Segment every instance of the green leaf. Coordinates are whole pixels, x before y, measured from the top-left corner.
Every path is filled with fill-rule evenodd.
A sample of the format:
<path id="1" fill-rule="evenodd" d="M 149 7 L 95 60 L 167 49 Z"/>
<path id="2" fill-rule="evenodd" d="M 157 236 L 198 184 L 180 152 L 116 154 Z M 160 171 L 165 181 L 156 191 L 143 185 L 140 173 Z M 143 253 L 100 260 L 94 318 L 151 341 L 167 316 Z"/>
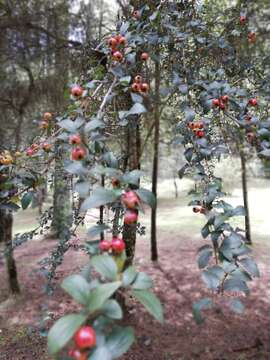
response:
<path id="1" fill-rule="evenodd" d="M 72 275 L 64 279 L 61 286 L 66 292 L 78 302 L 81 304 L 85 305 L 88 303 L 88 299 L 90 292 L 89 284 L 88 283 L 84 277 L 80 275 Z"/>
<path id="2" fill-rule="evenodd" d="M 74 121 L 73 121 L 69 119 L 64 119 L 66 120 L 61 120 L 63 121 L 58 122 L 58 126 L 69 132 L 76 132 L 77 128 L 77 127 Z"/>
<path id="3" fill-rule="evenodd" d="M 238 279 L 230 278 L 232 279 L 229 279 L 225 280 L 223 287 L 225 291 L 234 292 L 242 292 L 248 295 L 250 291 L 245 281 Z"/>
<path id="4" fill-rule="evenodd" d="M 123 76 L 125 77 L 121 77 L 120 80 L 119 80 L 122 85 L 127 86 L 129 85 L 131 80 L 131 76 Z"/>
<path id="5" fill-rule="evenodd" d="M 125 270 L 122 277 L 123 286 L 128 286 L 135 280 L 137 273 L 136 268 L 133 266 L 131 266 Z"/>
<path id="6" fill-rule="evenodd" d="M 122 181 L 126 183 L 126 184 L 130 184 L 137 185 L 139 184 L 139 180 L 144 174 L 144 172 L 139 170 L 134 170 L 128 173 L 123 175 Z"/>
<path id="7" fill-rule="evenodd" d="M 151 208 L 155 208 L 156 204 L 156 199 L 154 195 L 151 191 L 142 188 L 135 191 L 138 195 L 141 200 L 145 203 L 149 205 Z"/>
<path id="8" fill-rule="evenodd" d="M 250 258 L 246 258 L 239 261 L 241 265 L 245 268 L 246 271 L 254 277 L 260 277 L 260 275 L 258 267 L 254 260 L 253 260 Z"/>
<path id="9" fill-rule="evenodd" d="M 56 322 L 50 330 L 48 334 L 48 350 L 51 355 L 55 354 L 61 350 L 71 339 L 75 333 L 82 325 L 87 319 L 87 315 L 79 314 L 70 314 L 63 317 Z"/>
<path id="10" fill-rule="evenodd" d="M 205 309 L 208 309 L 212 307 L 213 303 L 211 299 L 209 298 L 204 298 L 193 304 L 192 308 L 195 321 L 199 324 L 203 323 L 204 319 L 202 317 L 201 311 Z"/>
<path id="11" fill-rule="evenodd" d="M 107 337 L 106 346 L 112 356 L 113 360 L 118 358 L 128 351 L 130 347 L 133 343 L 135 339 L 134 332 L 132 328 L 130 327 L 124 327 L 126 328 L 121 328 L 113 329 L 112 333 Z"/>
<path id="12" fill-rule="evenodd" d="M 116 281 L 118 282 L 114 282 L 106 284 L 99 285 L 97 288 L 93 289 L 90 293 L 88 304 L 88 309 L 89 313 L 92 313 L 103 307 L 104 303 L 112 296 L 121 285 L 121 281 Z"/>
<path id="13" fill-rule="evenodd" d="M 218 276 L 209 270 L 204 270 L 202 273 L 202 278 L 205 283 L 207 287 L 207 288 L 215 290 L 219 286 L 220 282 L 220 280 Z"/>
<path id="14" fill-rule="evenodd" d="M 21 203 L 23 210 L 27 209 L 31 202 L 32 202 L 33 198 L 33 192 L 29 192 L 25 194 L 24 194 L 21 200 Z"/>
<path id="15" fill-rule="evenodd" d="M 100 187 L 93 191 L 92 195 L 86 199 L 83 203 L 81 207 L 81 211 L 87 211 L 88 209 L 97 207 L 111 203 L 117 200 L 117 196 L 115 192 L 112 190 L 106 189 L 102 187 Z"/>
<path id="16" fill-rule="evenodd" d="M 152 287 L 153 287 L 153 283 L 152 279 L 145 273 L 142 272 L 138 273 L 136 278 L 133 284 L 132 283 L 132 288 L 137 290 L 141 290 L 148 289 Z"/>
<path id="17" fill-rule="evenodd" d="M 102 308 L 102 311 L 104 315 L 112 319 L 122 319 L 123 315 L 122 309 L 116 300 L 111 299 L 107 301 Z"/>
<path id="18" fill-rule="evenodd" d="M 98 128 L 104 128 L 105 126 L 104 122 L 99 119 L 95 118 L 89 122 L 85 125 L 85 132 L 89 132 L 97 129 Z"/>
<path id="19" fill-rule="evenodd" d="M 111 256 L 107 255 L 97 255 L 92 258 L 91 262 L 95 270 L 105 278 L 111 280 L 115 280 L 117 276 L 117 265 Z"/>
<path id="20" fill-rule="evenodd" d="M 242 302 L 238 299 L 232 299 L 229 303 L 229 308 L 230 306 L 231 310 L 238 314 L 242 314 L 244 312 L 245 308 Z"/>
<path id="21" fill-rule="evenodd" d="M 92 238 L 93 238 L 100 234 L 102 232 L 110 228 L 109 227 L 109 226 L 105 224 L 100 224 L 102 225 L 96 225 L 92 226 L 89 230 L 88 228 L 87 235 Z"/>
<path id="22" fill-rule="evenodd" d="M 211 246 L 210 245 L 206 245 L 202 247 L 201 247 L 198 254 L 198 265 L 200 269 L 205 268 L 208 264 L 210 259 L 213 254 L 213 250 Z"/>
<path id="23" fill-rule="evenodd" d="M 96 348 L 93 352 L 89 358 L 89 359 L 94 360 L 113 360 L 113 358 L 108 349 L 104 346 L 99 346 L 101 347 Z"/>
<path id="24" fill-rule="evenodd" d="M 132 107 L 125 115 L 125 117 L 129 116 L 130 115 L 139 115 L 148 111 L 146 109 L 141 103 L 135 103 Z"/>
<path id="25" fill-rule="evenodd" d="M 162 323 L 164 320 L 163 313 L 163 309 L 161 304 L 158 298 L 151 292 L 147 290 L 132 290 L 132 294 L 148 311 L 155 319 Z"/>

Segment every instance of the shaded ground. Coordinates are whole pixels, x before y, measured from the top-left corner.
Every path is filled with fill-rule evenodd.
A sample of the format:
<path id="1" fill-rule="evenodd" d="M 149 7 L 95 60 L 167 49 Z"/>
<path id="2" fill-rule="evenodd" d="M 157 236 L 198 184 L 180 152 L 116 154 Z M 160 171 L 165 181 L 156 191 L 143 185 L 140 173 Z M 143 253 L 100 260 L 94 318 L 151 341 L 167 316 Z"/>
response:
<path id="1" fill-rule="evenodd" d="M 149 242 L 148 235 L 139 239 L 136 260 L 138 266 L 153 276 L 156 286 L 155 290 L 164 304 L 166 323 L 162 326 L 158 324 L 138 305 L 130 308 L 127 321 L 135 327 L 138 338 L 137 343 L 122 360 L 191 360 L 195 359 L 210 360 L 243 360 L 247 359 L 270 360 L 270 320 L 269 303 L 270 297 L 269 268 L 270 252 L 266 240 L 269 227 L 267 215 L 265 221 L 257 200 L 269 196 L 268 189 L 261 187 L 256 194 L 251 193 L 251 205 L 254 216 L 253 228 L 256 243 L 254 255 L 260 266 L 261 278 L 252 285 L 251 295 L 242 301 L 246 304 L 246 313 L 242 316 L 234 315 L 223 305 L 222 309 L 208 310 L 206 322 L 200 327 L 194 323 L 191 312 L 191 302 L 205 295 L 212 296 L 204 289 L 196 264 L 196 251 L 199 246 L 205 243 L 197 234 L 203 218 L 191 215 L 182 198 L 176 201 L 164 198 L 160 200 L 159 227 L 160 262 L 154 266 L 145 256 L 149 253 Z M 41 241 L 33 241 L 20 247 L 15 253 L 19 269 L 23 269 L 19 275 L 22 291 L 20 298 L 0 303 L 0 360 L 47 360 L 45 339 L 37 334 L 34 326 L 40 325 L 41 313 L 48 309 L 55 319 L 71 309 L 75 306 L 65 294 L 58 288 L 53 298 L 46 298 L 42 291 L 43 278 L 39 275 L 37 263 L 55 246 L 56 241 L 45 240 Z M 57 274 L 58 280 L 71 273 L 76 273 L 88 259 L 83 253 L 70 250 L 63 265 L 59 269 Z M 6 298 L 6 282 L 3 264 L 0 262 L 0 302 Z M 144 216 L 145 225 L 149 225 L 149 216 Z M 223 299 L 216 299 L 217 304 L 222 305 Z"/>

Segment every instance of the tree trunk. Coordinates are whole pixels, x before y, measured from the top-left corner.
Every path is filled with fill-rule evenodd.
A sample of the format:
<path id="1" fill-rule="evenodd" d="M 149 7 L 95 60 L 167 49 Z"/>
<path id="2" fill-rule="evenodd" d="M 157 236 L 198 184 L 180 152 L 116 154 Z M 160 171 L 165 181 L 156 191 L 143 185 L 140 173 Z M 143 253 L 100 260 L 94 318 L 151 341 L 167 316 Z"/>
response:
<path id="1" fill-rule="evenodd" d="M 1 209 L 0 212 L 0 242 L 3 242 L 5 246 L 5 257 L 8 277 L 9 287 L 11 294 L 20 294 L 20 289 L 17 276 L 17 272 L 15 260 L 13 255 L 12 242 L 12 235 L 13 217 L 12 212 Z"/>
<path id="2" fill-rule="evenodd" d="M 140 136 L 140 130 L 139 121 L 136 117 L 131 123 L 128 127 L 127 132 L 127 147 L 126 151 L 129 153 L 128 166 L 129 171 L 140 169 L 140 143 L 141 145 Z M 132 264 L 134 259 L 136 243 L 136 225 L 130 225 L 124 224 L 123 233 L 123 238 L 125 241 L 126 247 L 126 251 L 127 259 L 125 265 L 126 268 Z M 130 189 L 135 189 L 138 187 L 131 184 L 129 184 Z"/>
<path id="3" fill-rule="evenodd" d="M 157 200 L 157 187 L 158 175 L 159 153 L 160 126 L 160 65 L 158 59 L 155 64 L 155 89 L 154 112 L 154 152 L 152 172 L 152 192 Z M 151 214 L 151 261 L 157 261 L 158 259 L 157 236 L 156 232 L 157 210 L 157 201 L 155 205 L 152 209 Z M 159 60 L 159 49 L 156 54 L 156 55 Z"/>
<path id="4" fill-rule="evenodd" d="M 245 227 L 246 243 L 248 244 L 252 244 L 251 234 L 250 221 L 249 207 L 248 198 L 247 178 L 246 169 L 246 161 L 245 156 L 242 149 L 240 151 L 241 166 L 242 184 L 243 199 L 245 211 Z"/>

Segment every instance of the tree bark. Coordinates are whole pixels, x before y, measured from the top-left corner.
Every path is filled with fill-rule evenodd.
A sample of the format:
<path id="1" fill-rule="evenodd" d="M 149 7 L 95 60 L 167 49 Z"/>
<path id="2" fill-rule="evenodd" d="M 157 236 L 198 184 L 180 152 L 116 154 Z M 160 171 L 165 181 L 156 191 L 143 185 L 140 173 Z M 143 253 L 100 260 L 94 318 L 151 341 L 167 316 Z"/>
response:
<path id="1" fill-rule="evenodd" d="M 160 68 L 159 59 L 155 63 L 155 89 L 154 112 L 154 152 L 152 172 L 152 192 L 157 200 L 157 186 L 158 176 L 159 154 L 160 127 Z M 157 235 L 156 231 L 157 223 L 157 201 L 155 205 L 152 209 L 151 214 L 151 261 L 158 261 Z M 156 54 L 157 58 L 159 58 L 159 48 Z"/>
<path id="2" fill-rule="evenodd" d="M 12 242 L 13 213 L 11 212 L 0 208 L 0 242 L 3 242 L 5 247 L 5 257 L 8 277 L 9 287 L 11 294 L 20 294 L 20 289 L 19 284 L 17 276 L 17 270 L 15 260 L 13 255 Z"/>
<path id="3" fill-rule="evenodd" d="M 243 150 L 240 149 L 241 170 L 242 180 L 242 187 L 243 199 L 245 211 L 245 227 L 246 243 L 248 244 L 252 244 L 251 234 L 250 219 L 249 209 L 248 194 L 247 180 L 246 163 L 245 154 L 244 156 Z"/>

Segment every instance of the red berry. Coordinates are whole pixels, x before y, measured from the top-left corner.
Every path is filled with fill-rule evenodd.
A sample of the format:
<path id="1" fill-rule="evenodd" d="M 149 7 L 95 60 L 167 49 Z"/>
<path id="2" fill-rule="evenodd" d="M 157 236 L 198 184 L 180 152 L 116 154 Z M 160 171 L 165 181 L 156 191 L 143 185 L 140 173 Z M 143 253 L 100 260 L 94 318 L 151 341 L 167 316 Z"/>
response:
<path id="1" fill-rule="evenodd" d="M 220 96 L 222 97 L 220 98 L 222 102 L 227 103 L 229 100 L 229 96 L 227 95 L 222 95 L 224 96 Z"/>
<path id="2" fill-rule="evenodd" d="M 219 107 L 221 110 L 225 110 L 226 107 L 224 103 L 222 102 L 220 102 Z"/>
<path id="3" fill-rule="evenodd" d="M 117 51 L 113 53 L 113 59 L 119 62 L 121 62 L 123 59 L 123 54 L 119 51 Z"/>
<path id="4" fill-rule="evenodd" d="M 117 39 L 113 37 L 111 37 L 108 41 L 108 43 L 109 47 L 114 48 L 112 49 L 116 48 L 116 47 L 118 43 Z"/>
<path id="5" fill-rule="evenodd" d="M 38 151 L 39 147 L 39 145 L 35 143 L 34 142 L 31 146 L 31 148 L 34 152 Z"/>
<path id="6" fill-rule="evenodd" d="M 188 126 L 190 129 L 194 129 L 195 124 L 193 123 L 195 122 L 190 122 L 189 121 Z"/>
<path id="7" fill-rule="evenodd" d="M 250 122 L 252 120 L 252 116 L 248 114 L 246 115 L 245 115 L 244 119 L 246 122 Z"/>
<path id="8" fill-rule="evenodd" d="M 256 33 L 254 32 L 249 32 L 248 35 L 248 42 L 251 43 L 255 43 L 256 41 Z"/>
<path id="9" fill-rule="evenodd" d="M 73 145 L 77 145 L 81 144 L 81 138 L 79 134 L 73 134 L 75 135 L 71 135 L 69 138 L 69 143 Z"/>
<path id="10" fill-rule="evenodd" d="M 40 128 L 42 129 L 46 129 L 50 126 L 49 125 L 47 121 L 41 121 L 39 125 Z"/>
<path id="11" fill-rule="evenodd" d="M 212 102 L 212 106 L 217 107 L 221 104 L 220 103 L 219 99 L 213 99 Z"/>
<path id="12" fill-rule="evenodd" d="M 86 154 L 86 153 L 85 149 L 80 147 L 76 147 L 72 152 L 72 160 L 76 160 L 75 161 L 79 160 L 83 160 Z"/>
<path id="13" fill-rule="evenodd" d="M 139 202 L 139 198 L 137 194 L 133 191 L 126 191 L 122 196 L 122 201 L 125 206 L 129 209 L 134 209 L 138 206 Z"/>
<path id="14" fill-rule="evenodd" d="M 118 40 L 118 43 L 121 45 L 126 46 L 127 42 L 126 38 L 124 36 L 120 36 Z"/>
<path id="15" fill-rule="evenodd" d="M 111 248 L 111 243 L 109 241 L 105 240 L 104 240 L 99 243 L 99 247 L 101 251 L 106 252 L 110 250 Z"/>
<path id="16" fill-rule="evenodd" d="M 256 98 L 251 98 L 253 99 L 250 99 L 248 103 L 249 103 L 249 105 L 253 106 L 257 106 L 258 104 L 258 102 Z"/>
<path id="17" fill-rule="evenodd" d="M 254 141 L 253 140 L 255 139 L 255 134 L 251 132 L 250 132 L 248 133 L 247 134 L 247 139 L 250 143 Z"/>
<path id="18" fill-rule="evenodd" d="M 122 239 L 118 238 L 113 238 L 112 240 L 112 244 L 111 246 L 113 250 L 116 254 L 120 254 L 124 251 L 125 247 L 125 243 Z"/>
<path id="19" fill-rule="evenodd" d="M 136 77 L 135 75 L 134 81 L 135 83 L 140 84 L 142 81 L 142 76 L 138 75 Z"/>
<path id="20" fill-rule="evenodd" d="M 133 11 L 132 16 L 133 17 L 136 19 L 139 19 L 140 17 L 140 12 L 138 11 Z"/>
<path id="21" fill-rule="evenodd" d="M 247 19 L 245 15 L 241 15 L 239 19 L 241 25 L 242 23 L 242 25 L 245 24 Z"/>
<path id="22" fill-rule="evenodd" d="M 147 93 L 149 90 L 149 85 L 146 83 L 142 83 L 140 87 L 140 91 L 143 93 Z"/>
<path id="23" fill-rule="evenodd" d="M 137 92 L 141 91 L 140 90 L 140 84 L 136 83 L 137 82 L 134 82 L 131 87 L 132 89 L 132 91 Z"/>
<path id="24" fill-rule="evenodd" d="M 26 151 L 27 156 L 33 156 L 34 154 L 34 150 L 30 148 L 29 147 Z"/>
<path id="25" fill-rule="evenodd" d="M 116 188 L 120 187 L 120 180 L 116 178 L 112 178 L 111 182 L 112 186 Z"/>
<path id="26" fill-rule="evenodd" d="M 196 136 L 200 138 L 204 137 L 205 135 L 204 131 L 200 130 L 199 129 L 196 133 Z"/>
<path id="27" fill-rule="evenodd" d="M 206 209 L 203 207 L 200 208 L 200 213 L 203 214 L 207 213 L 206 212 Z"/>
<path id="28" fill-rule="evenodd" d="M 43 116 L 44 121 L 50 121 L 52 118 L 52 114 L 49 112 L 45 112 Z"/>
<path id="29" fill-rule="evenodd" d="M 200 211 L 200 207 L 198 206 L 194 207 L 193 208 L 193 212 L 195 213 L 199 213 Z"/>
<path id="30" fill-rule="evenodd" d="M 71 94 L 75 97 L 81 97 L 83 93 L 83 89 L 82 87 L 78 85 L 74 85 L 71 89 Z"/>
<path id="31" fill-rule="evenodd" d="M 68 354 L 69 356 L 76 360 L 87 360 L 87 355 L 86 353 L 82 353 L 80 350 L 76 349 L 73 349 L 68 352 Z"/>
<path id="32" fill-rule="evenodd" d="M 89 326 L 83 326 L 78 330 L 74 336 L 74 340 L 76 345 L 80 350 L 94 347 L 96 344 L 96 336 L 95 332 L 93 328 Z"/>
<path id="33" fill-rule="evenodd" d="M 50 144 L 46 142 L 42 144 L 42 148 L 45 152 L 49 152 L 51 150 L 52 146 L 52 144 Z"/>
<path id="34" fill-rule="evenodd" d="M 149 54 L 145 52 L 141 54 L 141 60 L 143 61 L 147 61 L 149 57 Z"/>
<path id="35" fill-rule="evenodd" d="M 134 224 L 136 223 L 138 219 L 138 215 L 136 211 L 131 210 L 127 210 L 124 216 L 124 223 L 129 225 Z"/>

